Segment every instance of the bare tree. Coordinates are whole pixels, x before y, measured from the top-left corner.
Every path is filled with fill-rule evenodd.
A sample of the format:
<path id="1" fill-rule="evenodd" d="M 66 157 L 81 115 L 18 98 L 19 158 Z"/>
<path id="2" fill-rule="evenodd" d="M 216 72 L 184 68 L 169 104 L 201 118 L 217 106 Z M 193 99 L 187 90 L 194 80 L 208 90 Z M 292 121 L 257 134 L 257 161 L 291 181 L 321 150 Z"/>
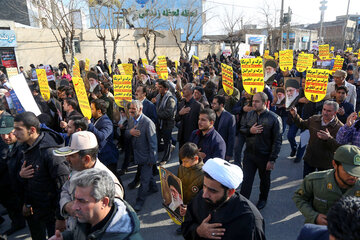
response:
<path id="1" fill-rule="evenodd" d="M 185 58 L 189 60 L 189 55 L 192 46 L 197 36 L 202 29 L 203 25 L 205 24 L 206 18 L 206 14 L 210 9 L 205 10 L 201 9 L 201 6 L 197 5 L 200 2 L 196 0 L 186 0 L 182 2 L 183 6 L 186 6 L 186 10 L 182 11 L 181 13 L 173 14 L 168 17 L 168 21 L 169 29 L 174 38 L 177 45 L 180 51 L 180 55 Z M 181 41 L 181 36 L 179 40 L 179 38 L 177 30 L 182 26 L 184 29 L 183 41 Z"/>
<path id="2" fill-rule="evenodd" d="M 277 18 L 277 14 L 278 10 L 276 8 L 274 3 L 274 7 L 272 10 L 269 2 L 265 1 L 263 1 L 263 6 L 260 10 L 260 14 L 264 17 L 264 27 L 266 28 L 268 35 L 268 44 L 269 52 L 272 53 L 276 51 L 276 47 L 279 46 L 279 41 L 282 41 L 282 36 L 280 36 L 280 30 L 276 28 L 277 26 L 277 21 L 276 23 Z"/>
<path id="3" fill-rule="evenodd" d="M 154 30 L 162 25 L 164 21 L 161 17 L 161 12 L 156 10 L 161 2 L 154 0 L 154 1 L 150 1 L 144 6 L 146 6 L 143 10 L 139 11 L 137 15 L 133 19 L 137 21 L 137 25 L 138 27 L 136 33 L 138 37 L 144 38 L 145 42 L 145 55 L 149 63 L 153 62 L 157 56 L 156 51 L 156 41 L 159 36 L 163 37 L 163 35 Z M 150 49 L 151 47 L 152 45 L 152 49 Z M 151 53 L 152 50 L 152 55 Z"/>
<path id="4" fill-rule="evenodd" d="M 227 35 L 227 39 L 229 42 L 231 51 L 234 55 L 234 56 L 238 53 L 240 44 L 241 44 L 242 39 L 244 39 L 245 32 L 243 19 L 244 19 L 242 12 L 237 12 L 235 16 L 234 12 L 234 8 L 232 8 L 230 14 L 226 9 L 225 12 L 226 12 L 225 17 L 221 17 L 220 20 L 221 21 L 225 31 Z"/>
<path id="5" fill-rule="evenodd" d="M 75 28 L 83 28 L 79 25 L 81 17 L 81 11 L 84 7 L 83 2 L 74 0 L 35 0 L 31 2 L 34 6 L 38 8 L 39 15 L 32 17 L 38 18 L 44 27 L 48 27 L 51 31 L 58 44 L 61 49 L 62 55 L 63 60 L 68 67 L 71 72 L 70 66 L 72 66 L 74 62 L 74 57 L 75 51 L 73 43 L 74 39 L 76 35 Z"/>

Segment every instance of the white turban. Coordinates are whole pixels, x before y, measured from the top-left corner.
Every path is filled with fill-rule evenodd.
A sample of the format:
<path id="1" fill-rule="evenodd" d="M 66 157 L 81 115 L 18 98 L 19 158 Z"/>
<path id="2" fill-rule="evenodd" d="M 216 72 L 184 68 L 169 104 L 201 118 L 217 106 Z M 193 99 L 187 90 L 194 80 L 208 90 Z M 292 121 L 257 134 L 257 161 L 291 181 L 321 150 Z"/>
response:
<path id="1" fill-rule="evenodd" d="M 230 163 L 222 159 L 218 158 L 214 158 L 212 159 L 208 159 L 204 165 L 202 169 L 214 179 L 230 189 L 236 189 L 241 183 L 243 179 L 243 174 L 242 169 L 238 166 Z"/>

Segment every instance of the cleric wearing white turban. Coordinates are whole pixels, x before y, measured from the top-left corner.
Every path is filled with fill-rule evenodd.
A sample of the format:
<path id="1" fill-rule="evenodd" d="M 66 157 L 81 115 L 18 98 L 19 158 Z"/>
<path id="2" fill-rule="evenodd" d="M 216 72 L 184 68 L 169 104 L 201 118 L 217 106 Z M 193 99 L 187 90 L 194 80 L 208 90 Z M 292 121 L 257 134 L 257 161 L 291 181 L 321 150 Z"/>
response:
<path id="1" fill-rule="evenodd" d="M 207 161 L 204 165 L 202 169 L 214 179 L 226 187 L 230 189 L 236 189 L 241 183 L 243 179 L 243 174 L 242 169 L 238 166 L 230 163 L 222 159 L 218 158 L 208 159 Z"/>

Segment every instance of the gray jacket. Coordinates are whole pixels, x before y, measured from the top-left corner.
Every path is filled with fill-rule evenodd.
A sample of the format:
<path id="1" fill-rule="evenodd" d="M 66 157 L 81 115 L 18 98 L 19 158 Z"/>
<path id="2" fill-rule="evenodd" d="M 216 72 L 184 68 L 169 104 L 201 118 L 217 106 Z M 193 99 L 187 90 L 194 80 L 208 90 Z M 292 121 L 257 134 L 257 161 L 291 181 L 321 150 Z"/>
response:
<path id="1" fill-rule="evenodd" d="M 134 155 L 134 160 L 135 164 L 155 164 L 157 160 L 157 141 L 156 128 L 154 123 L 145 114 L 141 114 L 139 122 L 138 121 L 136 130 L 140 130 L 140 137 L 135 137 L 130 134 L 130 130 L 135 126 L 134 122 L 135 120 L 131 117 L 129 120 L 127 128 L 125 132 L 126 138 L 131 139 Z"/>

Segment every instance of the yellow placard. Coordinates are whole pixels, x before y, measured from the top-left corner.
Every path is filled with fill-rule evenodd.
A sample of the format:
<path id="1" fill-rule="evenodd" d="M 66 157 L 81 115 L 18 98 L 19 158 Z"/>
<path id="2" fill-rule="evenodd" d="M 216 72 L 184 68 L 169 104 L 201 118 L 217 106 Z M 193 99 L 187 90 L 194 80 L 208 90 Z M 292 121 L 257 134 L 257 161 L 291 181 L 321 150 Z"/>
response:
<path id="1" fill-rule="evenodd" d="M 258 92 L 262 92 L 264 89 L 264 76 L 263 63 L 263 59 L 261 58 L 244 58 L 240 60 L 242 72 L 242 76 L 243 86 L 246 92 L 253 95 L 254 94 Z"/>
<path id="2" fill-rule="evenodd" d="M 274 53 L 275 60 L 277 60 L 279 57 L 279 53 L 277 52 Z"/>
<path id="3" fill-rule="evenodd" d="M 307 69 L 312 68 L 313 60 L 313 55 L 311 54 L 300 53 L 297 60 L 297 64 L 296 67 L 297 71 L 302 72 L 303 72 Z"/>
<path id="4" fill-rule="evenodd" d="M 283 71 L 288 71 L 292 69 L 293 67 L 293 50 L 281 50 L 279 56 L 279 61 L 280 69 Z"/>
<path id="5" fill-rule="evenodd" d="M 308 69 L 306 72 L 305 90 L 304 91 L 305 93 L 305 97 L 310 101 L 314 102 L 318 102 L 320 101 L 326 96 L 327 88 L 329 74 L 329 70 L 325 69 Z"/>
<path id="6" fill-rule="evenodd" d="M 48 101 L 50 98 L 50 92 L 47 78 L 46 71 L 45 69 L 36 69 L 36 72 L 38 80 L 40 91 L 41 94 L 45 101 Z"/>
<path id="7" fill-rule="evenodd" d="M 129 76 L 133 77 L 133 64 L 129 63 L 131 64 L 119 64 L 118 67 L 121 75 L 131 75 Z"/>
<path id="8" fill-rule="evenodd" d="M 77 58 L 75 56 L 74 58 L 73 73 L 73 77 L 81 77 L 80 72 L 79 62 Z"/>
<path id="9" fill-rule="evenodd" d="M 18 69 L 15 67 L 11 67 L 13 68 L 6 68 L 7 75 L 9 79 L 13 76 L 19 75 L 18 74 Z"/>
<path id="10" fill-rule="evenodd" d="M 176 61 L 175 62 L 175 68 L 176 74 L 178 71 L 178 63 L 180 62 Z"/>
<path id="11" fill-rule="evenodd" d="M 168 78 L 168 74 L 167 63 L 166 56 L 158 56 L 158 62 L 157 73 L 160 79 L 167 80 Z"/>
<path id="12" fill-rule="evenodd" d="M 222 63 L 221 65 L 222 71 L 222 83 L 225 93 L 229 96 L 231 96 L 233 93 L 234 88 L 233 77 L 233 70 L 231 66 L 227 65 Z"/>
<path id="13" fill-rule="evenodd" d="M 334 51 L 334 46 L 331 46 L 330 51 Z"/>
<path id="14" fill-rule="evenodd" d="M 109 73 L 110 75 L 112 72 L 111 64 L 108 65 Z"/>
<path id="15" fill-rule="evenodd" d="M 334 65 L 330 73 L 331 74 L 332 74 L 337 70 L 341 70 L 343 66 L 344 58 L 341 58 L 340 55 L 337 55 L 335 59 L 334 60 Z"/>
<path id="16" fill-rule="evenodd" d="M 73 77 L 72 79 L 74 86 L 78 102 L 82 113 L 87 119 L 91 119 L 92 116 L 90 107 L 89 102 L 83 80 L 81 77 Z"/>
<path id="17" fill-rule="evenodd" d="M 360 66 L 360 48 L 358 51 L 358 60 L 357 65 Z"/>
<path id="18" fill-rule="evenodd" d="M 145 58 L 141 58 L 143 66 L 145 69 L 145 65 L 149 65 L 148 60 Z"/>
<path id="19" fill-rule="evenodd" d="M 84 70 L 88 72 L 90 69 L 90 61 L 87 57 L 85 60 L 85 69 Z"/>
<path id="20" fill-rule="evenodd" d="M 319 45 L 319 55 L 320 59 L 324 60 L 329 58 L 329 44 L 324 44 L 326 45 Z"/>
<path id="21" fill-rule="evenodd" d="M 348 47 L 346 50 L 346 52 L 348 52 L 352 53 L 353 49 L 352 47 Z"/>
<path id="22" fill-rule="evenodd" d="M 118 106 L 123 107 L 124 107 L 124 101 L 128 101 L 131 102 L 132 100 L 132 83 L 131 85 L 132 80 L 132 76 L 130 75 L 113 75 L 113 80 L 114 96 L 115 102 Z"/>

